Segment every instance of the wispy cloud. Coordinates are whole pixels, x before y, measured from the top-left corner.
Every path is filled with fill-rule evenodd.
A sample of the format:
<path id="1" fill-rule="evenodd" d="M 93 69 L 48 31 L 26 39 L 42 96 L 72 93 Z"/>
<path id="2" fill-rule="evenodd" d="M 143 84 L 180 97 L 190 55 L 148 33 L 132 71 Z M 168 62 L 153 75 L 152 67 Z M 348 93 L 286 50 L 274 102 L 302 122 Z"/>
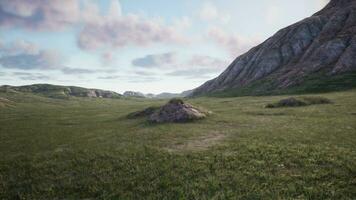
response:
<path id="1" fill-rule="evenodd" d="M 242 54 L 246 52 L 254 46 L 260 43 L 261 41 L 259 38 L 255 37 L 250 37 L 248 38 L 237 35 L 229 34 L 222 29 L 217 27 L 213 27 L 208 30 L 208 38 L 212 39 L 215 43 L 228 51 L 232 56 L 233 57 L 235 57 Z"/>
<path id="2" fill-rule="evenodd" d="M 53 69 L 57 69 L 61 64 L 61 55 L 57 51 L 51 50 L 45 50 L 41 49 L 36 45 L 26 41 L 20 40 L 13 43 L 7 45 L 3 45 L 0 49 L 0 65 L 5 68 L 21 69 L 23 70 L 40 69 L 44 70 Z"/>
<path id="3" fill-rule="evenodd" d="M 170 53 L 157 54 L 153 54 L 147 55 L 144 57 L 137 58 L 132 61 L 132 65 L 137 67 L 152 68 L 158 68 L 175 65 L 177 62 L 176 53 L 168 52 Z"/>
<path id="4" fill-rule="evenodd" d="M 205 3 L 204 3 L 199 11 L 198 16 L 199 14 L 200 19 L 211 22 L 212 21 L 217 21 L 220 23 L 226 24 L 230 22 L 231 16 L 230 15 L 219 10 L 218 9 L 212 2 L 207 2 Z"/>
<path id="5" fill-rule="evenodd" d="M 0 47 L 0 66 L 4 68 L 11 69 L 17 69 L 29 71 L 32 70 L 39 70 L 43 71 L 56 70 L 68 75 L 92 74 L 99 73 L 113 73 L 117 71 L 113 69 L 90 69 L 70 67 L 63 65 L 63 56 L 57 51 L 45 49 L 40 49 L 36 44 L 23 40 L 19 40 L 8 44 L 5 44 Z M 39 79 L 40 75 L 36 75 L 37 79 Z M 27 80 L 31 80 L 28 77 Z"/>
<path id="6" fill-rule="evenodd" d="M 93 50 L 105 47 L 114 48 L 118 48 L 130 45 L 145 46 L 155 43 L 183 43 L 187 41 L 175 28 L 164 25 L 158 21 L 150 20 L 142 18 L 136 15 L 132 15 L 123 16 L 113 19 L 105 19 L 95 23 L 87 23 L 79 35 L 78 42 L 79 47 L 86 50 Z"/>
<path id="7" fill-rule="evenodd" d="M 0 2 L 0 26 L 11 27 L 23 27 L 27 29 L 34 30 L 57 30 L 77 22 L 80 18 L 81 13 L 80 9 L 79 0 L 53 0 L 49 1 L 43 0 L 30 0 L 26 1 L 22 0 L 5 0 Z"/>
<path id="8" fill-rule="evenodd" d="M 48 76 L 41 73 L 36 73 L 20 72 L 15 72 L 11 74 L 16 77 L 17 77 L 22 80 L 53 80 L 53 77 Z"/>

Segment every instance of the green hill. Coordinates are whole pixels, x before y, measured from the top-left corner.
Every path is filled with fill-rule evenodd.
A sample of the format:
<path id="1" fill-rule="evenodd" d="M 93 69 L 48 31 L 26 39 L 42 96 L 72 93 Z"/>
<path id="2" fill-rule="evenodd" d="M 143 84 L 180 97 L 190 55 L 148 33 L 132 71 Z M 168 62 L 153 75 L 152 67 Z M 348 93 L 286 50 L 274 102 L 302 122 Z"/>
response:
<path id="1" fill-rule="evenodd" d="M 30 93 L 47 97 L 54 98 L 58 98 L 81 97 L 104 98 L 119 98 L 123 96 L 119 94 L 111 91 L 100 90 L 98 89 L 89 89 L 80 87 L 70 86 L 62 86 L 46 84 L 33 84 L 35 85 L 19 86 L 1 86 L 0 88 L 0 92 L 5 93 Z"/>

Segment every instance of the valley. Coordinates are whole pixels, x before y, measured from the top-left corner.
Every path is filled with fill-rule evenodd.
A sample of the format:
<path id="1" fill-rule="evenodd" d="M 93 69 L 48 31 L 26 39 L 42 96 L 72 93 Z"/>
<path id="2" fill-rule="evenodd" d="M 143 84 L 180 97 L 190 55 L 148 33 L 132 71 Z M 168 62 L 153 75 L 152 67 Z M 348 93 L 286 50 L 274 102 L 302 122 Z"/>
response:
<path id="1" fill-rule="evenodd" d="M 1 154 L 0 167 L 0 199 L 115 199 L 119 198 L 136 199 L 143 197 L 150 199 L 257 199 L 262 198 L 275 199 L 352 199 L 355 195 L 356 151 L 354 147 L 356 143 L 356 90 L 328 93 L 317 95 L 329 99 L 334 103 L 291 108 L 264 108 L 268 104 L 276 102 L 289 96 L 240 97 L 224 98 L 203 97 L 185 100 L 190 103 L 209 109 L 213 113 L 208 118 L 191 123 L 181 123 L 151 124 L 142 118 L 128 119 L 127 114 L 152 106 L 161 106 L 168 101 L 139 98 L 121 99 L 69 97 L 69 99 L 55 99 L 27 93 L 0 93 L 1 99 L 12 104 L 0 107 L 0 150 Z M 316 95 L 294 95 L 294 97 L 308 97 Z"/>

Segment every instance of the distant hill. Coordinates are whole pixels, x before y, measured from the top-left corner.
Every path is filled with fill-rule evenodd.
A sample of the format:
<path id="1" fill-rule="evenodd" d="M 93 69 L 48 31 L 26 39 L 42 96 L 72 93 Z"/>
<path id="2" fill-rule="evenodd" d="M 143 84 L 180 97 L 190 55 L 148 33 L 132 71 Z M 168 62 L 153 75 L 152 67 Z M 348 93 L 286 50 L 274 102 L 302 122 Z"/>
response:
<path id="1" fill-rule="evenodd" d="M 356 0 L 331 0 L 329 4 L 323 9 L 312 16 L 279 31 L 273 36 L 244 54 L 235 59 L 225 71 L 221 75 L 214 79 L 207 82 L 193 91 L 192 96 L 209 95 L 224 95 L 231 96 L 248 95 L 271 94 L 294 92 L 319 92 L 348 89 L 356 86 Z"/>
<path id="2" fill-rule="evenodd" d="M 131 91 L 127 91 L 123 93 L 123 96 L 128 97 L 142 98 L 159 99 L 168 99 L 180 97 L 187 97 L 190 93 L 191 95 L 192 90 L 188 90 L 181 93 L 173 93 L 165 92 L 158 94 L 151 94 L 153 93 L 144 94 L 140 92 Z"/>
<path id="3" fill-rule="evenodd" d="M 38 95 L 40 95 L 52 98 L 57 98 L 80 97 L 103 98 L 118 98 L 122 97 L 122 95 L 115 92 L 103 90 L 95 89 L 89 89 L 80 87 L 70 86 L 62 86 L 46 84 L 33 84 L 35 85 L 17 86 L 10 86 L 6 85 L 4 86 L 0 86 L 0 92 L 12 92 L 16 93 L 20 92 L 23 93 L 30 93 Z"/>
<path id="4" fill-rule="evenodd" d="M 144 94 L 140 92 L 130 91 L 125 91 L 123 94 L 123 96 L 128 97 L 144 98 L 145 98 L 145 95 Z"/>
<path id="5" fill-rule="evenodd" d="M 192 90 L 187 90 L 189 91 L 184 91 L 181 93 L 168 93 L 166 92 L 155 95 L 154 98 L 163 99 L 168 99 L 180 97 L 186 97 L 191 94 Z"/>

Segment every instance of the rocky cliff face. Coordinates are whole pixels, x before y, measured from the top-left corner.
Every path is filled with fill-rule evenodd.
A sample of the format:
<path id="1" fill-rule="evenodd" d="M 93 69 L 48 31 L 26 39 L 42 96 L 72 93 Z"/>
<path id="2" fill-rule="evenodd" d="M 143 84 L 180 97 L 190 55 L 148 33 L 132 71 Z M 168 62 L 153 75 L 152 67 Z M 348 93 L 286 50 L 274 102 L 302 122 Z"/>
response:
<path id="1" fill-rule="evenodd" d="M 264 91 L 280 91 L 289 88 L 303 85 L 304 82 L 311 77 L 315 79 L 323 79 L 347 73 L 354 73 L 356 70 L 356 0 L 331 0 L 331 2 L 323 9 L 312 16 L 281 30 L 261 44 L 253 48 L 233 61 L 231 65 L 218 77 L 207 82 L 193 91 L 193 96 L 201 95 L 231 90 L 242 90 L 245 88 L 250 88 L 249 92 L 252 94 Z"/>

